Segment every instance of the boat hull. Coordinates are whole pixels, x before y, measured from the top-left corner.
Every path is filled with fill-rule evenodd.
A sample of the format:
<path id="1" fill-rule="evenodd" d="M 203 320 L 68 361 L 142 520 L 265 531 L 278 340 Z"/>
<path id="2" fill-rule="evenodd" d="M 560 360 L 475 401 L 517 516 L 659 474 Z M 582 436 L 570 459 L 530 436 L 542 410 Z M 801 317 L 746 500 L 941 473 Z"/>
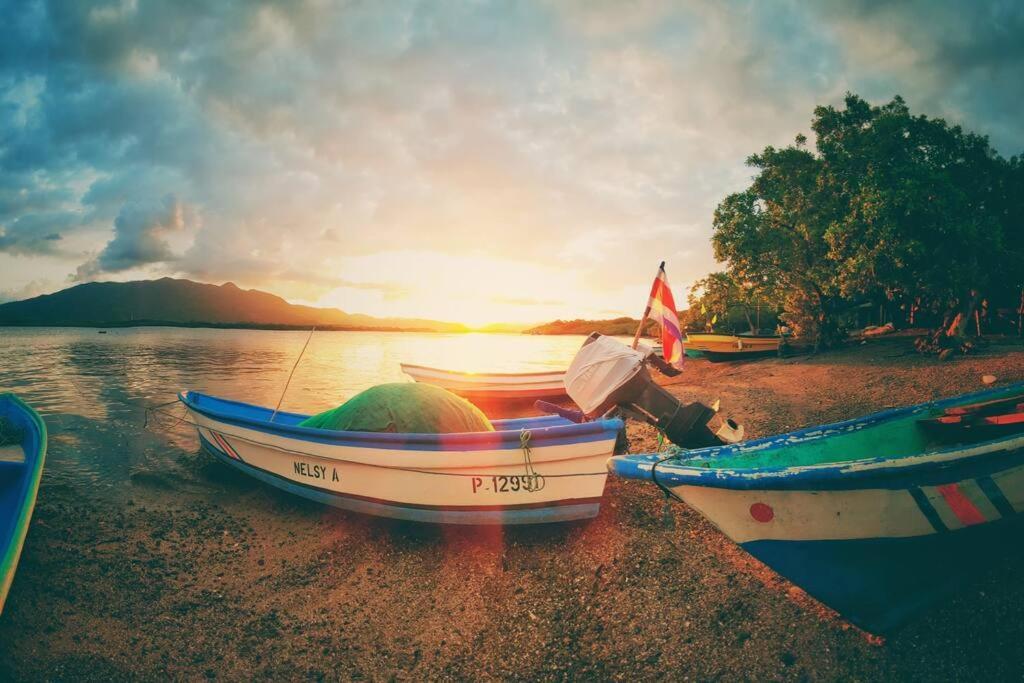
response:
<path id="1" fill-rule="evenodd" d="M 565 398 L 566 394 L 564 383 L 565 371 L 557 371 L 537 373 L 511 373 L 507 374 L 495 373 L 464 373 L 407 364 L 401 364 L 402 370 L 416 381 L 439 386 L 470 400 L 499 401 L 522 401 Z"/>
<path id="2" fill-rule="evenodd" d="M 604 463 L 612 451 L 621 422 L 609 420 L 592 428 L 551 417 L 495 422 L 504 431 L 477 434 L 435 435 L 362 434 L 301 429 L 301 438 L 266 423 L 237 421 L 198 406 L 190 411 L 203 447 L 220 461 L 270 485 L 311 500 L 360 513 L 411 521 L 450 524 L 525 524 L 559 522 L 591 518 L 598 513 L 607 473 Z M 293 425 L 303 416 L 285 415 L 282 419 Z"/>
<path id="3" fill-rule="evenodd" d="M 17 452 L 12 449 L 4 448 L 4 457 L 0 459 L 0 611 L 1 613 L 13 580 L 34 508 L 46 454 L 47 436 L 45 425 L 37 413 L 30 407 L 12 394 L 0 394 L 0 416 L 8 420 L 25 434 Z"/>
<path id="4" fill-rule="evenodd" d="M 685 346 L 689 352 L 698 352 L 711 359 L 721 359 L 747 357 L 778 353 L 781 337 L 772 336 L 762 337 L 736 335 L 690 334 L 687 338 Z"/>
<path id="5" fill-rule="evenodd" d="M 668 487 L 676 496 L 703 514 L 745 550 L 859 626 L 876 633 L 888 632 L 977 570 L 978 557 L 992 557 L 1009 530 L 1021 528 L 1019 511 L 1024 510 L 1024 464 L 1005 464 L 977 477 L 932 480 L 931 485 L 892 484 L 904 488 L 890 488 L 880 481 L 875 488 L 790 490 L 768 489 L 724 490 L 698 486 Z M 1024 448 L 1003 456 L 1004 464 L 1024 461 Z"/>
<path id="6" fill-rule="evenodd" d="M 808 594 L 839 612 L 844 618 L 870 632 L 884 634 L 890 632 L 979 573 L 980 562 L 997 556 L 1005 550 L 1006 539 L 1024 531 L 1021 520 L 1017 517 L 962 529 L 943 535 L 935 534 L 904 538 L 882 538 L 806 541 L 762 540 L 739 544 L 749 553 L 804 589 Z"/>

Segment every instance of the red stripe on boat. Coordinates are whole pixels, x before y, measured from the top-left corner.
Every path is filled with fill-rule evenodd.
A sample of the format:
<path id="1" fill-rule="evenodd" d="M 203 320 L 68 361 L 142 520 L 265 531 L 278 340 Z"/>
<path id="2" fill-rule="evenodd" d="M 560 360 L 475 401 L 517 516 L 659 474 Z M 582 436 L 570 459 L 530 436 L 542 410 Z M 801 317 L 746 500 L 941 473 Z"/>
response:
<path id="1" fill-rule="evenodd" d="M 973 503 L 963 494 L 958 484 L 948 484 L 937 488 L 946 501 L 949 507 L 963 525 L 968 526 L 983 523 L 987 521 L 983 515 Z"/>
<path id="2" fill-rule="evenodd" d="M 240 458 L 231 445 L 218 433 L 211 431 L 211 433 L 215 438 L 226 454 L 235 459 L 240 460 Z"/>
<path id="3" fill-rule="evenodd" d="M 998 425 L 1004 425 L 1024 423 L 1024 412 L 1019 413 L 1002 415 L 985 418 L 984 422 L 987 424 Z"/>

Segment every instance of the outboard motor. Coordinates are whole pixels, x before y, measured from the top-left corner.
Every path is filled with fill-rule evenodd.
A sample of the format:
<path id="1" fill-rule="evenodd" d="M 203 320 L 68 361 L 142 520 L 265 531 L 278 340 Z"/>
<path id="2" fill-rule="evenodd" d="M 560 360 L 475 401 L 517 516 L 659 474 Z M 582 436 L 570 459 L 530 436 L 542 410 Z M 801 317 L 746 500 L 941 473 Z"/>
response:
<path id="1" fill-rule="evenodd" d="M 699 402 L 684 405 L 675 397 L 656 383 L 646 368 L 646 363 L 660 361 L 649 348 L 636 350 L 610 337 L 594 332 L 584 343 L 566 373 L 564 382 L 568 394 L 588 418 L 595 418 L 616 407 L 657 427 L 675 444 L 687 448 L 721 445 L 724 441 L 709 430 L 707 425 L 717 411 Z M 743 430 L 729 420 L 726 427 Z M 671 370 L 669 366 L 661 362 L 665 370 Z"/>

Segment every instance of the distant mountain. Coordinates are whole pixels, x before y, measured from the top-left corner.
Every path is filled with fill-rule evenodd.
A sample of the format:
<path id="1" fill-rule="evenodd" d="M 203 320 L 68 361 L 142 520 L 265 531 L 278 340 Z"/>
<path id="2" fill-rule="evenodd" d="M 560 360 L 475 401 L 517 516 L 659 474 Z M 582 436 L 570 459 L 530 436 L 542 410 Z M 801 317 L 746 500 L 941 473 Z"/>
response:
<path id="1" fill-rule="evenodd" d="M 318 308 L 292 304 L 278 296 L 258 290 L 243 290 L 231 282 L 221 285 L 205 284 L 183 279 L 163 278 L 158 280 L 125 282 L 92 282 L 71 287 L 55 293 L 0 305 L 0 325 L 105 326 L 164 324 L 191 326 L 232 326 L 285 328 L 318 326 L 324 328 L 349 329 L 380 329 L 442 331 L 467 331 L 463 325 L 421 319 L 383 318 L 347 313 L 335 308 Z"/>
<path id="2" fill-rule="evenodd" d="M 479 327 L 474 328 L 473 331 L 485 333 L 496 333 L 515 334 L 524 332 L 531 325 L 520 323 L 494 323 Z"/>
<path id="3" fill-rule="evenodd" d="M 571 334 L 581 334 L 588 335 L 593 332 L 599 332 L 606 335 L 634 335 L 640 320 L 627 317 L 621 317 L 607 320 L 587 320 L 579 319 L 568 321 L 558 320 L 525 330 L 525 334 L 546 335 Z M 649 322 L 646 326 L 648 334 L 654 326 L 654 322 Z"/>

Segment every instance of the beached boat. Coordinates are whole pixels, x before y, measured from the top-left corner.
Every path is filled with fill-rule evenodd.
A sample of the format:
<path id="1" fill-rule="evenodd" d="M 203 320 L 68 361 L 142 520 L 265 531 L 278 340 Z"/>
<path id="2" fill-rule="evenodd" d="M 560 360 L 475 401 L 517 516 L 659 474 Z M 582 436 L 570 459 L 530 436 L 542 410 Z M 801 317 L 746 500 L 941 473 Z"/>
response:
<path id="1" fill-rule="evenodd" d="M 523 524 L 567 521 L 594 517 L 598 512 L 607 474 L 605 463 L 612 452 L 622 422 L 614 419 L 577 424 L 556 416 L 493 421 L 495 432 L 447 434 L 409 434 L 330 431 L 297 426 L 307 415 L 279 412 L 271 422 L 273 410 L 187 391 L 179 395 L 196 426 L 202 446 L 217 459 L 264 482 L 315 501 L 366 514 L 422 522 L 462 524 Z"/>
<path id="2" fill-rule="evenodd" d="M 0 464 L 0 612 L 2 610 L 16 570 L 34 506 L 45 460 L 47 437 L 45 425 L 37 413 L 29 406 L 12 394 L 0 394 L 0 423 L 3 427 L 1 436 L 16 435 L 18 443 L 9 443 L 5 437 L 0 443 Z"/>
<path id="3" fill-rule="evenodd" d="M 1001 401 L 1006 416 L 1024 412 L 1024 383 L 1008 387 L 879 413 L 861 418 L 734 445 L 666 454 L 613 457 L 608 464 L 612 472 L 624 477 L 651 481 L 700 512 L 747 551 L 856 624 L 876 633 L 889 631 L 959 581 L 979 571 L 986 557 L 1003 545 L 1019 543 L 1020 511 L 1024 510 L 1024 418 L 1011 430 L 1011 419 L 992 421 L 993 409 L 974 406 L 978 402 Z M 935 422 L 942 417 L 961 415 L 964 408 L 977 416 L 972 426 L 952 434 L 948 419 L 936 433 Z"/>
<path id="4" fill-rule="evenodd" d="M 563 398 L 566 394 L 564 384 L 565 371 L 553 371 L 530 373 L 465 373 L 402 363 L 401 367 L 404 372 L 418 382 L 439 386 L 470 400 L 530 400 Z"/>
<path id="5" fill-rule="evenodd" d="M 687 334 L 685 349 L 689 356 L 698 353 L 712 359 L 719 359 L 748 357 L 762 354 L 777 353 L 782 340 L 781 336 L 763 336 L 744 334 L 735 335 L 707 334 Z"/>

